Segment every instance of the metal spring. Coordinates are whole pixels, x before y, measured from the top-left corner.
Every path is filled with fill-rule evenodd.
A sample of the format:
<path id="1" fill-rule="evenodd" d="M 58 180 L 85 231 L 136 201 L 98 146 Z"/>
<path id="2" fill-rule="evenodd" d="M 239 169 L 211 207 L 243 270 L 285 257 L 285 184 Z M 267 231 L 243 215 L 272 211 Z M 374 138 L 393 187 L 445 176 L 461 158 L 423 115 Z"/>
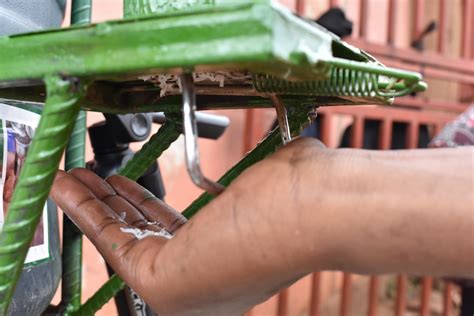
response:
<path id="1" fill-rule="evenodd" d="M 370 73 L 363 71 L 337 67 L 332 67 L 329 79 L 324 80 L 304 81 L 288 81 L 269 75 L 254 75 L 253 80 L 254 89 L 262 93 L 270 93 L 294 95 L 329 96 L 376 97 L 377 95 L 379 75 Z"/>

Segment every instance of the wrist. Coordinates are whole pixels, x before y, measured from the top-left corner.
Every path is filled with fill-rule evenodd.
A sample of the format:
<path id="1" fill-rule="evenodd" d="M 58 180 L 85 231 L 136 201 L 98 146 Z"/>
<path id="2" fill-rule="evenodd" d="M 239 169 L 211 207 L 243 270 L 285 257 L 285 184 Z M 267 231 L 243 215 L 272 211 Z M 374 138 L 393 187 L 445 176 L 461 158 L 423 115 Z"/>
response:
<path id="1" fill-rule="evenodd" d="M 271 159 L 274 164 L 271 168 L 275 176 L 269 179 L 271 189 L 273 193 L 272 205 L 277 207 L 265 209 L 269 210 L 267 217 L 277 217 L 273 226 L 281 226 L 278 230 L 279 250 L 283 256 L 292 257 L 291 261 L 297 264 L 300 269 L 297 273 L 307 273 L 318 270 L 326 270 L 332 268 L 337 258 L 340 231 L 334 229 L 339 225 L 338 221 L 343 219 L 344 208 L 341 207 L 341 198 L 344 194 L 345 190 L 340 191 L 341 183 L 345 183 L 347 192 L 353 191 L 354 182 L 349 173 L 353 171 L 354 159 L 354 151 L 328 149 L 323 147 L 315 139 L 298 139 L 276 153 Z"/>
<path id="2" fill-rule="evenodd" d="M 368 195 L 361 192 L 363 189 L 359 180 L 363 177 L 370 177 L 370 163 L 372 153 L 349 149 L 323 149 L 312 140 L 302 140 L 287 149 L 286 157 L 289 161 L 285 164 L 293 169 L 288 173 L 296 180 L 288 181 L 289 185 L 288 190 L 291 195 L 288 199 L 295 201 L 295 207 L 287 210 L 286 218 L 293 218 L 289 225 L 293 234 L 293 241 L 298 243 L 297 253 L 301 255 L 301 263 L 306 272 L 325 270 L 333 270 L 341 267 L 341 253 L 347 251 L 347 244 L 353 234 L 351 227 L 352 223 L 359 220 L 353 211 L 354 207 L 353 200 L 362 206 Z"/>

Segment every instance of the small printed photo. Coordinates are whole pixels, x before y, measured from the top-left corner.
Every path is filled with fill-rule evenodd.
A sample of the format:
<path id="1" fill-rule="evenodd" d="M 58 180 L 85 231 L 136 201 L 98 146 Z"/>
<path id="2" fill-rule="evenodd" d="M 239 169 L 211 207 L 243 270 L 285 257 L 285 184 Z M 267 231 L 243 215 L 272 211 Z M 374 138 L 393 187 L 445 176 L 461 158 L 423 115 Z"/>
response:
<path id="1" fill-rule="evenodd" d="M 34 128 L 27 125 L 6 120 L 5 123 L 5 129 L 7 136 L 6 146 L 7 148 L 6 159 L 5 178 L 3 190 L 3 208 L 4 218 L 6 217 L 20 171 L 25 161 L 26 155 L 34 134 Z M 41 220 L 35 233 L 31 246 L 44 244 L 43 221 Z"/>

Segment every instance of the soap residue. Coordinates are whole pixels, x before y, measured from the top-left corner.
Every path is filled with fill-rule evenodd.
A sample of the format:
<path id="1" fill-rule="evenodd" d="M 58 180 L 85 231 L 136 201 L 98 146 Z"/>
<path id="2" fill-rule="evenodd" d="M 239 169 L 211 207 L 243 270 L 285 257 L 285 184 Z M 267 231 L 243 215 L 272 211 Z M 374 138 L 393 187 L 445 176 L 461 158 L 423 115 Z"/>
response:
<path id="1" fill-rule="evenodd" d="M 162 228 L 160 231 L 153 231 L 145 229 L 134 228 L 130 227 L 121 227 L 120 229 L 122 232 L 134 235 L 138 240 L 140 240 L 147 237 L 154 236 L 166 238 L 166 239 L 170 239 L 174 237 L 174 235 L 169 232 L 165 229 Z"/>
<path id="2" fill-rule="evenodd" d="M 194 83 L 208 83 L 217 82 L 219 87 L 224 87 L 227 81 L 231 84 L 240 83 L 251 83 L 252 77 L 249 73 L 245 73 L 217 71 L 218 72 L 199 72 L 193 73 Z M 175 74 L 168 74 L 147 75 L 138 77 L 140 79 L 154 84 L 160 88 L 160 98 L 170 94 L 181 93 L 182 91 L 179 75 Z"/>

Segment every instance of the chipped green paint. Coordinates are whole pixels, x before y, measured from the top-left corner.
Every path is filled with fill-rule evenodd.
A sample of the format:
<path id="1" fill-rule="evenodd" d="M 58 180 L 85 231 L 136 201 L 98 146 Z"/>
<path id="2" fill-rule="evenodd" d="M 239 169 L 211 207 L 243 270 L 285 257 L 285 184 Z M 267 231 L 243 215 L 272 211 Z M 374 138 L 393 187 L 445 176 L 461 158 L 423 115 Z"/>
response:
<path id="1" fill-rule="evenodd" d="M 209 70 L 236 69 L 251 69 L 256 72 L 270 73 L 281 77 L 285 76 L 316 79 L 327 76 L 327 69 L 320 66 L 319 61 L 331 57 L 331 46 L 333 38 L 326 32 L 313 28 L 279 7 L 275 7 L 268 1 L 255 3 L 237 1 L 211 9 L 202 9 L 184 13 L 169 13 L 130 20 L 107 22 L 95 25 L 0 38 L 0 85 L 5 86 L 13 81 L 40 79 L 46 75 L 59 73 L 77 76 L 108 78 L 120 75 L 146 74 L 173 68 L 188 68 L 203 65 L 209 66 Z M 291 57 L 296 54 L 306 57 L 295 59 Z"/>
<path id="2" fill-rule="evenodd" d="M 124 0 L 124 17 L 137 17 L 150 15 L 159 13 L 174 12 L 189 8 L 204 7 L 209 7 L 214 5 L 216 1 L 214 0 L 178 0 L 180 1 L 172 0 Z"/>
<path id="3" fill-rule="evenodd" d="M 0 38 L 0 88 L 22 85 L 25 79 L 29 84 L 51 74 L 62 74 L 99 79 L 103 82 L 113 82 L 119 77 L 131 80 L 139 76 L 186 68 L 205 67 L 207 71 L 240 70 L 268 76 L 259 89 L 273 85 L 272 93 L 276 85 L 290 88 L 275 93 L 326 96 L 344 96 L 362 98 L 367 102 L 389 103 L 392 96 L 407 94 L 414 90 L 421 90 L 425 87 L 420 84 L 421 76 L 416 73 L 383 67 L 363 52 L 346 45 L 335 36 L 314 24 L 302 20 L 270 0 L 252 1 L 215 1 L 216 7 L 203 6 L 185 11 L 168 12 L 128 20 L 107 22 L 95 25 Z M 372 86 L 372 91 L 359 91 L 359 87 Z M 380 91 L 388 87 L 395 87 L 396 91 Z M 292 85 L 293 81 L 299 81 L 300 87 Z M 100 110 L 91 103 L 90 110 Z M 172 1 L 156 1 L 164 5 Z M 365 75 L 371 75 L 370 80 L 365 80 Z M 204 0 L 195 1 L 204 5 Z M 310 86 L 307 81 L 314 81 Z M 301 89 L 308 86 L 312 89 Z"/>

